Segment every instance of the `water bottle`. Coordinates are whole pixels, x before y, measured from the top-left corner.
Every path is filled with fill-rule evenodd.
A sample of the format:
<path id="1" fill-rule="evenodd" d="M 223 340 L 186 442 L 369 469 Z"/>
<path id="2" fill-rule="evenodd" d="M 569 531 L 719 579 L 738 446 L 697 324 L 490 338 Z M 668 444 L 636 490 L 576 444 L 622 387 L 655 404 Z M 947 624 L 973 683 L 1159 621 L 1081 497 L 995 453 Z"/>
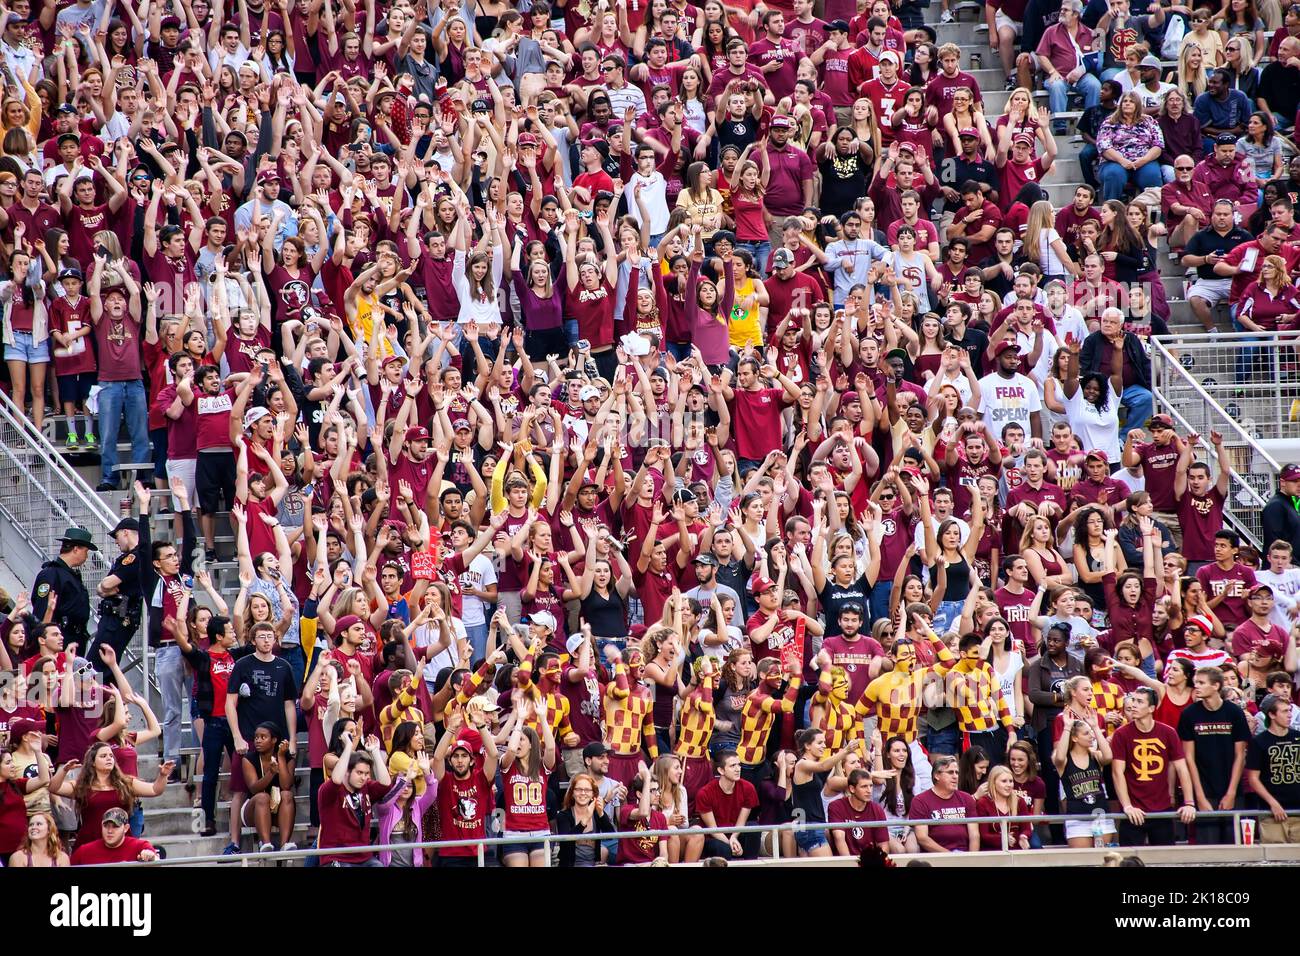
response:
<path id="1" fill-rule="evenodd" d="M 982 54 L 979 52 L 972 52 L 970 55 L 970 66 L 972 70 L 978 70 L 982 68 Z"/>
<path id="2" fill-rule="evenodd" d="M 1091 830 L 1094 848 L 1100 848 L 1105 846 L 1105 816 L 1106 812 L 1104 808 L 1099 807 L 1092 812 L 1092 819 Z"/>

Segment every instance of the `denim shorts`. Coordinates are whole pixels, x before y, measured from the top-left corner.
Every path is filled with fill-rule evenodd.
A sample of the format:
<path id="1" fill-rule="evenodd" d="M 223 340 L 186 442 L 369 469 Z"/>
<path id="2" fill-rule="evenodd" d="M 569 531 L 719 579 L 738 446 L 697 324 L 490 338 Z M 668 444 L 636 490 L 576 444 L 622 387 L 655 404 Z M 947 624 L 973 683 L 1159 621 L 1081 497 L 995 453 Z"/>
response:
<path id="1" fill-rule="evenodd" d="M 34 341 L 32 334 L 28 332 L 13 331 L 14 343 L 5 346 L 5 361 L 22 361 L 30 364 L 37 363 L 48 363 L 50 359 L 49 342 L 48 338 L 38 345 Z"/>
<path id="2" fill-rule="evenodd" d="M 797 830 L 794 835 L 797 847 L 801 850 L 810 853 L 819 847 L 828 843 L 826 831 L 821 829 Z"/>
<path id="3" fill-rule="evenodd" d="M 534 851 L 540 851 L 546 848 L 542 840 L 528 841 L 502 845 L 499 849 L 502 856 L 522 854 L 529 854 Z M 517 837 L 530 835 L 522 831 L 505 831 L 502 836 Z"/>

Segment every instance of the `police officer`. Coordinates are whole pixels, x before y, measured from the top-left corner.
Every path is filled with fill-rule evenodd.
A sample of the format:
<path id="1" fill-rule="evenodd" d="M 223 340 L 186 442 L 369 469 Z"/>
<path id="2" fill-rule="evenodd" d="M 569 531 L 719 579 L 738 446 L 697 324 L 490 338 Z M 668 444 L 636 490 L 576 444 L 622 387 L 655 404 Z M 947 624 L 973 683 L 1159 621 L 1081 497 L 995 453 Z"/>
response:
<path id="1" fill-rule="evenodd" d="M 82 579 L 81 569 L 92 550 L 99 550 L 89 530 L 79 527 L 69 527 L 62 538 L 59 556 L 45 563 L 35 580 L 32 601 L 32 614 L 38 620 L 43 619 L 52 594 L 57 600 L 51 622 L 59 625 L 66 642 L 85 647 L 89 641 L 88 624 L 91 607 L 89 595 Z"/>
<path id="2" fill-rule="evenodd" d="M 86 655 L 107 678 L 112 674 L 98 652 L 102 644 L 111 646 L 119 659 L 141 623 L 145 590 L 150 578 L 148 572 L 151 548 L 148 516 L 151 492 L 137 480 L 135 490 L 140 520 L 130 517 L 122 518 L 112 532 L 121 552 L 106 575 L 96 588 L 100 599 L 98 629 L 94 643 Z"/>
<path id="3" fill-rule="evenodd" d="M 1295 554 L 1300 555 L 1300 512 L 1297 508 L 1297 503 L 1300 499 L 1300 466 L 1288 463 L 1279 473 L 1277 493 L 1264 505 L 1261 516 L 1263 533 L 1262 542 L 1266 550 L 1275 541 L 1280 540 L 1291 544 Z"/>

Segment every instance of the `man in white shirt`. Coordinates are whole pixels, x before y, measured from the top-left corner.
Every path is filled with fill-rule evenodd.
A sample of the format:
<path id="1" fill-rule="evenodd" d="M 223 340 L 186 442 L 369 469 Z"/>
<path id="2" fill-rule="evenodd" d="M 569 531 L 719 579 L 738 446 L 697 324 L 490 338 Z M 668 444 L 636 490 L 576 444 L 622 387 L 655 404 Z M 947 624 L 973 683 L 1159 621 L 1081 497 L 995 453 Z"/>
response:
<path id="1" fill-rule="evenodd" d="M 604 88 L 608 95 L 614 116 L 623 116 L 629 106 L 633 107 L 638 115 L 648 112 L 644 92 L 639 87 L 629 84 L 626 79 L 626 64 L 622 57 L 614 54 L 603 57 L 600 68 L 605 82 Z"/>
<path id="2" fill-rule="evenodd" d="M 44 78 L 43 67 L 40 60 L 31 48 L 23 44 L 26 35 L 22 18 L 16 14 L 9 12 L 1 14 L 5 23 L 0 33 L 0 54 L 3 58 L 5 67 L 17 82 L 25 79 L 33 83 Z M 36 75 L 32 76 L 32 69 L 36 68 Z"/>
<path id="3" fill-rule="evenodd" d="M 1007 338 L 998 344 L 995 355 L 996 371 L 985 376 L 979 381 L 980 403 L 978 410 L 983 416 L 986 426 L 993 435 L 1001 435 L 1006 424 L 1013 422 L 1020 425 L 1029 437 L 1042 439 L 1044 434 L 1042 424 L 1042 402 L 1038 387 L 1031 379 L 1019 373 L 1020 358 L 1019 347 L 1014 338 Z"/>
<path id="4" fill-rule="evenodd" d="M 1268 568 L 1255 571 L 1257 583 L 1270 585 L 1274 596 L 1274 605 L 1269 620 L 1288 631 L 1300 620 L 1300 570 L 1291 566 L 1293 556 L 1291 544 L 1282 540 L 1271 544 L 1266 555 Z"/>

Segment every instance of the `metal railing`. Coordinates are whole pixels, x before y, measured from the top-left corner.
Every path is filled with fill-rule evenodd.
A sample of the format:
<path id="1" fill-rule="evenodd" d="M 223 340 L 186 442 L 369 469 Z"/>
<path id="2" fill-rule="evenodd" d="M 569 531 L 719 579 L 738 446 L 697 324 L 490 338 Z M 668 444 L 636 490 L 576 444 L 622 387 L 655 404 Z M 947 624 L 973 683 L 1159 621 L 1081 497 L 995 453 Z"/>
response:
<path id="1" fill-rule="evenodd" d="M 368 855 L 386 851 L 425 850 L 465 847 L 475 847 L 478 866 L 486 866 L 486 848 L 541 842 L 546 853 L 547 866 L 551 866 L 553 845 L 567 842 L 680 837 L 699 835 L 725 836 L 755 834 L 773 834 L 771 845 L 773 862 L 781 860 L 780 833 L 924 826 L 932 827 L 995 823 L 1000 827 L 1002 852 L 1011 850 L 1010 825 L 1027 823 L 1058 823 L 1100 820 L 1122 821 L 1128 819 L 1124 813 L 1095 813 L 1087 815 L 1054 814 L 1029 814 L 1012 816 L 974 816 L 950 820 L 920 819 L 893 819 L 831 823 L 788 822 L 777 824 L 718 827 L 697 826 L 681 829 L 618 831 L 610 833 L 585 833 L 561 834 L 546 832 L 477 839 L 431 841 L 303 849 L 230 855 L 176 857 L 144 863 L 131 861 L 104 865 L 111 867 L 157 867 L 187 865 L 233 865 L 246 867 L 265 862 L 301 861 L 311 857 L 328 856 Z M 1268 816 L 1268 810 L 1197 811 L 1196 820 L 1232 818 L 1234 840 L 1232 845 L 1242 845 L 1242 820 Z M 1176 820 L 1178 811 L 1145 813 L 1146 820 Z"/>
<path id="2" fill-rule="evenodd" d="M 96 588 L 119 552 L 111 532 L 120 516 L 99 497 L 8 395 L 0 391 L 0 516 L 5 522 L 6 558 L 16 570 L 35 568 L 58 553 L 63 534 L 69 526 L 86 527 L 100 550 L 91 552 L 80 570 L 83 582 L 91 596 L 90 634 L 95 632 L 97 607 Z M 131 643 L 123 667 L 142 666 L 142 687 L 149 683 L 148 663 L 142 636 Z"/>
<path id="3" fill-rule="evenodd" d="M 1230 459 L 1230 486 L 1224 508 L 1225 518 L 1258 549 L 1263 547 L 1262 509 L 1274 493 L 1281 466 L 1275 456 L 1278 443 L 1295 441 L 1300 446 L 1300 423 L 1289 421 L 1293 396 L 1300 396 L 1300 377 L 1290 339 L 1259 333 L 1204 334 L 1152 337 L 1150 352 L 1156 411 L 1170 414 L 1181 433 L 1198 432 L 1208 446 L 1212 430 L 1221 433 Z M 1207 463 L 1217 473 L 1217 463 L 1211 454 Z"/>

